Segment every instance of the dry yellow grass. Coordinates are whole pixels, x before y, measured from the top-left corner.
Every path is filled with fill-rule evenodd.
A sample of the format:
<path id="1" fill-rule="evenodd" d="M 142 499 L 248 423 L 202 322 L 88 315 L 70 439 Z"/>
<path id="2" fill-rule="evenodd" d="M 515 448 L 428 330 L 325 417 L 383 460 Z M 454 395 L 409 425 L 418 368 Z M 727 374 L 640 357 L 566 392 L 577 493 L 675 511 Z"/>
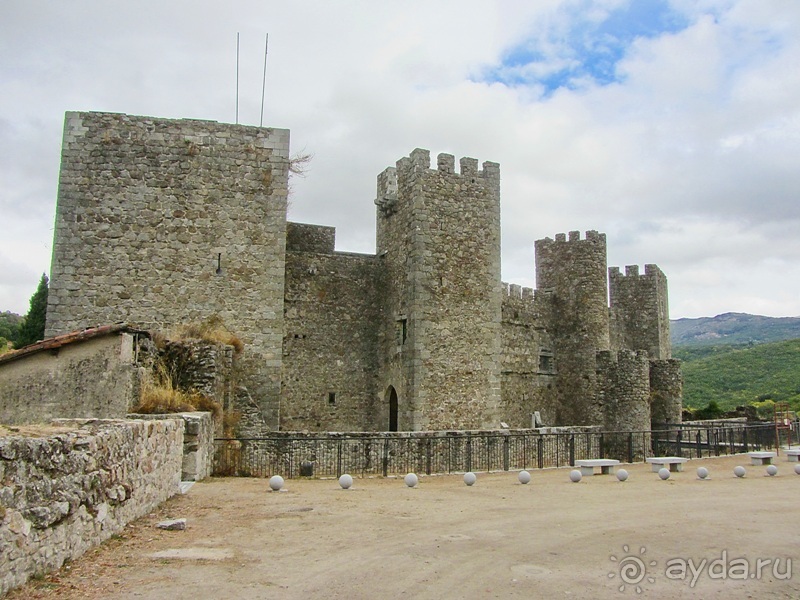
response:
<path id="1" fill-rule="evenodd" d="M 233 346 L 237 354 L 243 351 L 244 347 L 242 340 L 228 329 L 219 315 L 212 315 L 212 316 L 198 323 L 192 323 L 179 326 L 172 333 L 170 339 L 180 340 L 197 339 L 212 343 L 223 344 Z"/>

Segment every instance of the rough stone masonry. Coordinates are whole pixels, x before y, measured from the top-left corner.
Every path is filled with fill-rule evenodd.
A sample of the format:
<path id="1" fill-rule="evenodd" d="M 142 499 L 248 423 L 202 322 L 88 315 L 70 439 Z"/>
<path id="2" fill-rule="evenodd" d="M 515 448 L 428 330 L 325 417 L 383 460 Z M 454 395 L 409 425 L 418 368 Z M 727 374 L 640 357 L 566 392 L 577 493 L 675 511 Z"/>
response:
<path id="1" fill-rule="evenodd" d="M 605 235 L 597 232 L 561 234 L 536 242 L 536 291 L 500 282 L 500 166 L 440 153 L 432 169 L 429 151 L 418 149 L 378 175 L 376 254 L 336 252 L 334 228 L 286 222 L 289 130 L 103 113 L 71 112 L 66 115 L 47 318 L 48 336 L 120 320 L 144 329 L 161 329 L 218 315 L 245 342 L 240 381 L 258 409 L 248 412 L 247 430 L 369 431 L 384 430 L 440 430 L 531 426 L 536 411 L 545 425 L 589 425 L 649 429 L 652 422 L 680 421 L 680 365 L 670 357 L 666 276 L 655 265 L 608 271 Z"/>

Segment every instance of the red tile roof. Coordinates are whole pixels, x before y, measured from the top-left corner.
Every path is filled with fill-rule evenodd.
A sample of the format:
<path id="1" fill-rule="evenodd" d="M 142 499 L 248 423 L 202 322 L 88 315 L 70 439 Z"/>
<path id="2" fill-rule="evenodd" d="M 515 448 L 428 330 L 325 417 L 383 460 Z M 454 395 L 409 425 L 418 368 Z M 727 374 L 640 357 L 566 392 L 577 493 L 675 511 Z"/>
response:
<path id="1" fill-rule="evenodd" d="M 122 332 L 142 333 L 146 332 L 132 328 L 124 323 L 112 324 L 68 333 L 46 339 L 24 347 L 18 350 L 7 353 L 0 356 L 0 365 L 46 350 L 55 350 L 70 344 L 79 343 L 92 339 Z"/>

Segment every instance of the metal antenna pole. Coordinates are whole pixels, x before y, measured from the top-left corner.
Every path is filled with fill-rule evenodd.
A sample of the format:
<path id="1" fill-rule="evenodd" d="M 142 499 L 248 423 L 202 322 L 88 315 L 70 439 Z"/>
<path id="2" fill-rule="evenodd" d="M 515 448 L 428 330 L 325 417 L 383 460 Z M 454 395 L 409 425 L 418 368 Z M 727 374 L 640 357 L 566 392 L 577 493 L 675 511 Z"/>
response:
<path id="1" fill-rule="evenodd" d="M 237 31 L 236 46 L 236 89 L 235 124 L 239 125 L 238 124 L 239 120 L 239 47 L 240 35 Z"/>
<path id="2" fill-rule="evenodd" d="M 262 83 L 261 110 L 260 120 L 259 127 L 263 127 L 264 100 L 265 98 L 265 88 L 266 76 L 267 64 L 268 42 L 268 32 L 265 38 L 265 48 L 264 65 Z"/>

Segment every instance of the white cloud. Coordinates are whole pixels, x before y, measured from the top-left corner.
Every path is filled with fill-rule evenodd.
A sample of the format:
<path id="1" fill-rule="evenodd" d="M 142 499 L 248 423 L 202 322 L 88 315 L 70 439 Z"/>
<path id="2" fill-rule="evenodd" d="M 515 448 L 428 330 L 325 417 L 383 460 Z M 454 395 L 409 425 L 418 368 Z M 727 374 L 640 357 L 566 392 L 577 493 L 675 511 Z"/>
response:
<path id="1" fill-rule="evenodd" d="M 513 87 L 481 80 L 481 75 L 500 66 L 507 53 L 534 40 L 552 62 L 520 66 L 526 77 L 560 70 L 563 62 L 580 58 L 568 53 L 562 33 L 575 30 L 578 10 L 590 6 L 597 22 L 626 2 L 408 2 L 403 4 L 368 2 L 237 2 L 225 7 L 208 1 L 144 2 L 120 6 L 94 0 L 66 4 L 29 0 L 0 4 L 0 203 L 6 223 L 0 249 L 5 265 L 0 281 L 0 308 L 22 312 L 48 264 L 63 114 L 67 110 L 97 110 L 232 121 L 234 117 L 236 31 L 241 32 L 240 122 L 259 124 L 264 33 L 271 34 L 264 125 L 291 128 L 293 150 L 314 153 L 308 176 L 295 181 L 290 218 L 336 226 L 341 250 L 373 251 L 375 175 L 416 147 L 502 163 L 504 278 L 533 285 L 533 240 L 565 231 L 595 229 L 608 233 L 610 264 L 658 263 L 670 279 L 672 317 L 699 316 L 732 310 L 777 315 L 800 315 L 800 252 L 795 233 L 800 222 L 800 183 L 795 162 L 800 144 L 800 71 L 800 4 L 793 0 L 670 2 L 687 24 L 676 31 L 636 38 L 616 65 L 618 82 L 602 86 L 588 76 L 573 89 L 547 90 L 544 83 Z"/>

